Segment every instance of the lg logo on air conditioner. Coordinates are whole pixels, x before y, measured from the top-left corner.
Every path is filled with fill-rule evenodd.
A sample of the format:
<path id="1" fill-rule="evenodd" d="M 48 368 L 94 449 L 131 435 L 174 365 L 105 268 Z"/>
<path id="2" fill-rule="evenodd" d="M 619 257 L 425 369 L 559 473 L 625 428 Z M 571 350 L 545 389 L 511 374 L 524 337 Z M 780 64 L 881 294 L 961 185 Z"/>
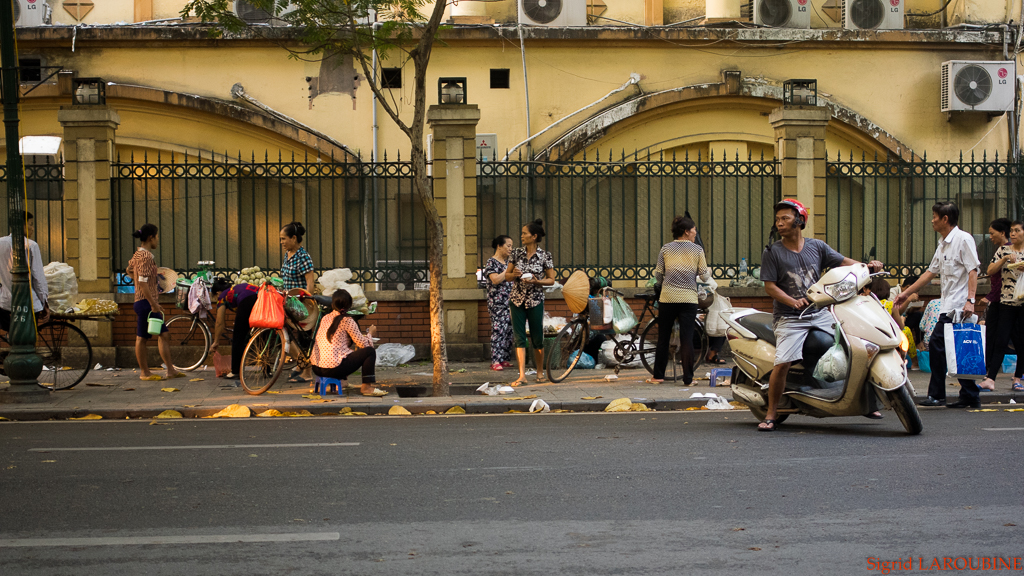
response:
<path id="1" fill-rule="evenodd" d="M 890 2 L 891 7 L 890 11 L 893 13 L 898 13 L 900 10 L 899 5 L 900 7 L 901 0 L 889 0 Z"/>
<path id="2" fill-rule="evenodd" d="M 1003 85 L 1007 84 L 1008 69 L 1004 68 L 1000 68 L 997 72 L 998 79 L 998 84 Z"/>
<path id="3" fill-rule="evenodd" d="M 37 9 L 36 0 L 28 0 L 28 4 L 27 9 L 29 10 L 33 10 Z"/>
<path id="4" fill-rule="evenodd" d="M 798 8 L 798 12 L 806 12 L 807 10 L 807 5 L 809 0 L 797 0 Z"/>

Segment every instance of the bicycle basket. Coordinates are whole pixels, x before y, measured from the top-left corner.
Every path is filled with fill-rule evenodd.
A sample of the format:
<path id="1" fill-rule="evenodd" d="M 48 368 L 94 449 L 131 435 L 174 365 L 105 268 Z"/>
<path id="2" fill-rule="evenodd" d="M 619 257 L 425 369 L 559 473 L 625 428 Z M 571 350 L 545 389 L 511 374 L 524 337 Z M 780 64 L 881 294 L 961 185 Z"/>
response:
<path id="1" fill-rule="evenodd" d="M 175 289 L 175 295 L 176 307 L 180 309 L 187 310 L 189 307 L 189 295 L 192 285 L 192 280 L 185 279 L 177 281 Z"/>

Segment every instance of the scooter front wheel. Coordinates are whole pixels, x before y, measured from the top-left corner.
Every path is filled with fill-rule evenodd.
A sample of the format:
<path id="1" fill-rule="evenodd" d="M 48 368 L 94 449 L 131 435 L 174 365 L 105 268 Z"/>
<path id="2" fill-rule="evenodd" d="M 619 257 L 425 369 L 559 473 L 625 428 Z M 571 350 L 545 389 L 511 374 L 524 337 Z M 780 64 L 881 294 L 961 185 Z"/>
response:
<path id="1" fill-rule="evenodd" d="M 914 403 L 907 386 L 904 385 L 894 390 L 885 392 L 888 400 L 892 408 L 896 413 L 908 433 L 912 435 L 916 435 L 921 433 L 923 429 L 923 424 L 915 403 Z"/>

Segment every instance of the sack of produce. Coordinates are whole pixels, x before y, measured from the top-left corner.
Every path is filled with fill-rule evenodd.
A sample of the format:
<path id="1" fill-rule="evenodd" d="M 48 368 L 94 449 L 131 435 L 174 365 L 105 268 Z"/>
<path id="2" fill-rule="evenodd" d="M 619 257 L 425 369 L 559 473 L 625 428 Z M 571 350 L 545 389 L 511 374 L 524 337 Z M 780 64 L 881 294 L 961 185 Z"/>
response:
<path id="1" fill-rule="evenodd" d="M 47 283 L 49 295 L 48 304 L 51 310 L 60 311 L 70 307 L 78 296 L 78 285 L 74 270 L 70 265 L 60 262 L 52 262 L 43 268 L 44 275 Z"/>

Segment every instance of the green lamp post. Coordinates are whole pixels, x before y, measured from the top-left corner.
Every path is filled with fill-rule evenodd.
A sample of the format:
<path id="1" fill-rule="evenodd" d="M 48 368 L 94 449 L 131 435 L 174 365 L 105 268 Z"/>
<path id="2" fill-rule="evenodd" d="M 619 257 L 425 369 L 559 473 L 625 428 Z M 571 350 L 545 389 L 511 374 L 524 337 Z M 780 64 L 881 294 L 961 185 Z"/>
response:
<path id="1" fill-rule="evenodd" d="M 0 64 L 2 68 L 2 91 L 7 158 L 7 188 L 11 218 L 9 222 L 12 238 L 12 252 L 13 256 L 12 279 L 11 325 L 9 334 L 10 350 L 3 367 L 10 379 L 10 387 L 0 392 L 0 402 L 39 402 L 48 400 L 49 391 L 38 386 L 37 379 L 42 370 L 42 360 L 35 351 L 36 332 L 25 241 L 25 219 L 17 216 L 24 214 L 25 195 L 24 170 L 19 147 L 19 130 L 18 105 L 20 80 L 15 40 L 13 0 L 0 0 Z"/>

